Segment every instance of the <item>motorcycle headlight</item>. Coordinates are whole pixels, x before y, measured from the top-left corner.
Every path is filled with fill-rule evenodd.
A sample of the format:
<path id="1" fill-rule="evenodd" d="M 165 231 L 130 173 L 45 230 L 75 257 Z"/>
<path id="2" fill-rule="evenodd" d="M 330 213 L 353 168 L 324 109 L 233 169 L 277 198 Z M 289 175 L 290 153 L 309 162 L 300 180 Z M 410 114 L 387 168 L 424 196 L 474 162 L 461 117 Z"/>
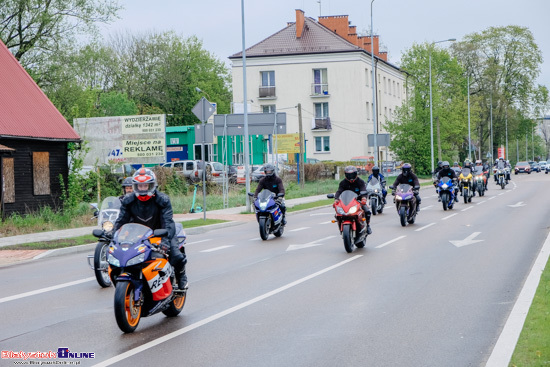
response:
<path id="1" fill-rule="evenodd" d="M 402 200 L 402 197 L 398 195 L 396 195 L 395 199 L 396 197 L 396 200 Z"/>
<path id="2" fill-rule="evenodd" d="M 337 213 L 343 215 L 345 214 L 345 212 L 341 207 L 337 207 Z"/>
<path id="3" fill-rule="evenodd" d="M 113 223 L 109 221 L 104 221 L 102 225 L 102 229 L 106 232 L 111 232 L 114 226 L 114 224 Z"/>
<path id="4" fill-rule="evenodd" d="M 447 184 L 443 184 L 442 187 L 443 189 L 447 189 L 448 187 L 448 185 Z"/>
<path id="5" fill-rule="evenodd" d="M 357 206 L 353 206 L 349 211 L 348 214 L 352 214 L 356 213 L 358 209 L 357 210 Z"/>
<path id="6" fill-rule="evenodd" d="M 263 202 L 261 203 L 260 204 L 260 209 L 262 210 L 266 210 L 267 206 L 267 202 Z"/>
<path id="7" fill-rule="evenodd" d="M 129 266 L 137 264 L 143 262 L 145 259 L 145 253 L 142 253 L 134 257 L 127 262 L 127 266 Z"/>
<path id="8" fill-rule="evenodd" d="M 109 264 L 114 265 L 112 266 L 120 267 L 120 261 L 115 257 L 111 254 L 109 254 L 107 260 Z"/>

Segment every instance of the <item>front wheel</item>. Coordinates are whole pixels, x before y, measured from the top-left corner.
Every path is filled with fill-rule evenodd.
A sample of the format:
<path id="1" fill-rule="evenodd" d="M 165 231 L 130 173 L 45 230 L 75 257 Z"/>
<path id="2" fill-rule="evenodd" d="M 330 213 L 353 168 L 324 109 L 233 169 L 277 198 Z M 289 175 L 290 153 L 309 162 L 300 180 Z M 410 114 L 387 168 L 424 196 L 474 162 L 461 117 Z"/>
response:
<path id="1" fill-rule="evenodd" d="M 468 202 L 468 191 L 467 189 L 463 189 L 463 193 L 464 203 L 467 204 Z"/>
<path id="2" fill-rule="evenodd" d="M 407 224 L 407 216 L 406 207 L 404 206 L 402 206 L 399 210 L 400 221 L 402 226 L 406 226 Z"/>
<path id="3" fill-rule="evenodd" d="M 107 259 L 108 243 L 98 242 L 95 249 L 94 256 L 94 271 L 96 279 L 98 283 L 101 287 L 106 288 L 111 286 L 111 280 L 109 276 L 108 266 Z"/>
<path id="4" fill-rule="evenodd" d="M 504 179 L 501 183 L 501 189 L 504 189 L 505 187 L 505 183 Z"/>
<path id="5" fill-rule="evenodd" d="M 259 224 L 259 228 L 260 236 L 262 239 L 263 240 L 267 240 L 269 235 L 269 219 L 265 217 L 260 217 Z"/>
<path id="6" fill-rule="evenodd" d="M 114 300 L 114 306 L 115 316 L 118 326 L 123 332 L 128 333 L 134 332 L 139 323 L 141 315 L 141 300 L 135 301 L 134 296 L 135 288 L 132 282 L 126 281 L 119 281 L 116 285 Z"/>
<path id="7" fill-rule="evenodd" d="M 441 196 L 441 200 L 444 212 L 445 211 L 448 209 L 449 199 L 448 195 L 446 194 L 442 194 Z"/>
<path id="8" fill-rule="evenodd" d="M 377 201 L 376 197 L 372 196 L 370 200 L 371 210 L 373 214 L 373 215 L 377 215 L 378 210 L 377 209 Z"/>
<path id="9" fill-rule="evenodd" d="M 347 253 L 351 253 L 353 250 L 353 242 L 351 225 L 349 224 L 344 224 L 343 227 L 343 234 L 342 232 L 343 238 L 344 246 Z"/>

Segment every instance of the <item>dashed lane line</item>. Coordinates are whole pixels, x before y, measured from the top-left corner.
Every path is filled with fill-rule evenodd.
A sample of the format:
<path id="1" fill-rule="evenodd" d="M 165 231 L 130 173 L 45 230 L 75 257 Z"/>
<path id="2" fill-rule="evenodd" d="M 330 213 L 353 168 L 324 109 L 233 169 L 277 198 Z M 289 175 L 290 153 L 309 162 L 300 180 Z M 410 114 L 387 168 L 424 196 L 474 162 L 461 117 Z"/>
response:
<path id="1" fill-rule="evenodd" d="M 375 247 L 376 248 L 381 248 L 386 246 L 390 244 L 400 240 L 406 237 L 405 235 L 398 237 L 384 243 Z"/>

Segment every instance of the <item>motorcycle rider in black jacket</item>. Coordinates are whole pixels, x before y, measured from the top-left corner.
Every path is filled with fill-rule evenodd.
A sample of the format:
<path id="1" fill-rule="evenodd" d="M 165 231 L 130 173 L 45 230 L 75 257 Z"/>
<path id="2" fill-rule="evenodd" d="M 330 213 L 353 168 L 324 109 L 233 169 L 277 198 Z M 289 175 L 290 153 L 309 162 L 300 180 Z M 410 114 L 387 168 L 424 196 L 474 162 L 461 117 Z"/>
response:
<path id="1" fill-rule="evenodd" d="M 343 191 L 350 190 L 354 192 L 358 195 L 362 192 L 366 192 L 366 185 L 365 181 L 358 177 L 358 172 L 356 166 L 347 166 L 344 170 L 345 175 L 345 179 L 340 182 L 338 189 L 335 194 L 334 198 L 336 204 L 338 202 L 339 198 Z M 368 206 L 367 202 L 366 197 L 361 197 L 361 207 L 365 214 L 367 225 L 367 234 L 371 235 L 372 231 L 370 226 L 371 212 Z"/>
<path id="2" fill-rule="evenodd" d="M 392 190 L 395 190 L 399 184 L 407 184 L 413 187 L 413 193 L 415 197 L 417 206 L 416 211 L 419 212 L 420 210 L 421 199 L 418 190 L 420 189 L 420 185 L 418 177 L 412 172 L 412 166 L 408 163 L 404 163 L 401 169 L 402 173 L 398 175 L 392 186 L 390 186 Z M 393 191 L 391 195 L 396 195 Z"/>
<path id="3" fill-rule="evenodd" d="M 259 181 L 258 185 L 254 194 L 254 201 L 260 192 L 264 189 L 266 189 L 272 192 L 277 196 L 275 200 L 281 210 L 283 217 L 282 221 L 284 226 L 286 223 L 286 207 L 283 199 L 285 192 L 284 185 L 282 179 L 275 174 L 275 170 L 274 166 L 270 164 L 266 164 L 263 169 L 265 176 Z M 278 193 L 283 193 L 283 197 L 277 197 Z"/>
<path id="4" fill-rule="evenodd" d="M 452 180 L 455 185 L 454 191 L 455 201 L 458 202 L 458 187 L 456 184 L 458 180 L 458 178 L 454 170 L 451 169 L 448 161 L 444 161 L 443 163 L 442 161 L 442 169 L 438 172 L 437 177 L 437 181 L 436 185 L 443 177 L 448 177 Z M 439 197 L 438 201 L 441 201 L 441 198 Z"/>
<path id="5" fill-rule="evenodd" d="M 177 243 L 171 203 L 169 197 L 165 194 L 158 191 L 156 177 L 152 170 L 145 168 L 141 168 L 134 175 L 132 179 L 134 195 L 127 195 L 123 198 L 120 212 L 114 227 L 114 233 L 126 223 L 136 223 L 144 225 L 154 230 L 163 228 L 168 230 L 168 235 L 162 238 L 161 246 L 169 255 L 169 262 L 175 269 L 177 276 L 177 281 L 179 289 L 185 289 L 187 286 L 187 279 L 185 268 L 187 261 L 184 248 L 180 250 Z"/>

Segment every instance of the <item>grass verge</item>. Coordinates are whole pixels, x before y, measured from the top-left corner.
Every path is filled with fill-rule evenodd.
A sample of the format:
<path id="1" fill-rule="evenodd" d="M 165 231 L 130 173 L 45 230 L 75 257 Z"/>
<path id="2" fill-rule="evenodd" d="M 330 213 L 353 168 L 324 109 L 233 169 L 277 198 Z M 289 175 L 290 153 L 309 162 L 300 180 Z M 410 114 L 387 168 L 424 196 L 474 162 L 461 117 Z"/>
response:
<path id="1" fill-rule="evenodd" d="M 329 205 L 333 203 L 334 203 L 334 199 L 325 199 L 327 200 L 323 200 L 309 203 L 299 204 L 287 209 L 287 212 L 292 212 L 306 209 L 319 207 Z"/>
<path id="2" fill-rule="evenodd" d="M 510 362 L 509 366 L 528 366 L 532 367 L 537 366 L 546 366 L 550 365 L 550 270 L 547 262 L 547 264 L 541 276 L 540 282 L 518 341 Z"/>

